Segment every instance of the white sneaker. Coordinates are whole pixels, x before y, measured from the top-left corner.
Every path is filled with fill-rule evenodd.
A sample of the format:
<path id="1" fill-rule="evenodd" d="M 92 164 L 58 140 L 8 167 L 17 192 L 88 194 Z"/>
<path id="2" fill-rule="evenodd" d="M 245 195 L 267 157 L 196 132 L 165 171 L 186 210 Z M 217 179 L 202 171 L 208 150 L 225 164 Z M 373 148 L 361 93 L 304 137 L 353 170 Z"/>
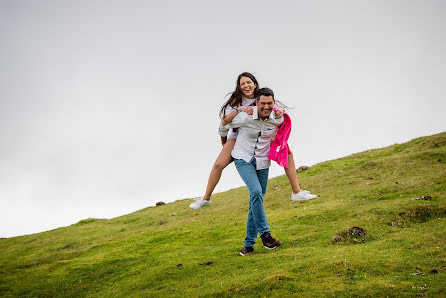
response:
<path id="1" fill-rule="evenodd" d="M 310 193 L 310 192 L 305 190 L 301 190 L 300 192 L 296 194 L 292 193 L 291 197 L 292 201 L 300 201 L 309 200 L 313 199 L 317 197 L 316 195 Z"/>
<path id="2" fill-rule="evenodd" d="M 191 208 L 197 210 L 204 206 L 209 206 L 211 203 L 211 201 L 209 201 L 203 199 L 205 198 L 201 197 L 197 199 L 188 206 Z"/>

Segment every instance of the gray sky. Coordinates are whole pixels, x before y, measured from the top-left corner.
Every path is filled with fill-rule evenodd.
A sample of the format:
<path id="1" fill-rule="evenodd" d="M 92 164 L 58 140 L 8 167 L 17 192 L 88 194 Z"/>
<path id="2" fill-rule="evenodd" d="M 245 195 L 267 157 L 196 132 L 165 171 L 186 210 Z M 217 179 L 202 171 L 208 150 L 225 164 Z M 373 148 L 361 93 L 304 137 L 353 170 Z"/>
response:
<path id="1" fill-rule="evenodd" d="M 446 89 L 446 1 L 436 1 L 218 1 L 35 1 L 0 0 L 0 238 L 33 233 L 68 225 L 89 217 L 108 218 L 126 214 L 163 201 L 167 202 L 202 195 L 205 189 L 208 174 L 221 147 L 217 133 L 219 108 L 225 100 L 225 95 L 234 89 L 237 75 L 245 70 L 253 73 L 261 85 L 273 88 L 277 98 L 294 107 L 289 113 L 293 121 L 293 130 L 290 141 L 297 165 L 309 165 L 361 151 L 407 141 L 413 138 L 446 131 Z M 231 164 L 224 172 L 217 192 L 244 184 Z M 283 169 L 273 164 L 269 176 L 283 175 Z"/>

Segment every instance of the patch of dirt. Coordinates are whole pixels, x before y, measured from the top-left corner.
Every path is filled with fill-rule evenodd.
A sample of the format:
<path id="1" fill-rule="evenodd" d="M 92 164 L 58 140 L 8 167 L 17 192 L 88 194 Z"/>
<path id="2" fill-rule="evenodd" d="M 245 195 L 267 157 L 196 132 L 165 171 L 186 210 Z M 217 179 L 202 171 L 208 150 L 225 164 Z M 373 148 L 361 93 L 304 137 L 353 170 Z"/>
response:
<path id="1" fill-rule="evenodd" d="M 360 227 L 352 227 L 348 229 L 347 230 L 336 233 L 333 237 L 331 241 L 332 244 L 357 244 L 364 243 L 365 241 L 365 237 L 367 233 L 365 229 Z"/>
<path id="2" fill-rule="evenodd" d="M 366 235 L 366 233 L 364 229 L 360 227 L 353 227 L 348 230 L 348 231 L 350 235 L 355 237 L 357 238 L 362 237 Z"/>
<path id="3" fill-rule="evenodd" d="M 428 272 L 431 274 L 437 274 L 439 272 L 437 268 L 436 270 L 435 268 L 431 270 Z"/>
<path id="4" fill-rule="evenodd" d="M 306 171 L 304 170 L 309 170 L 312 168 L 308 166 L 300 166 L 297 170 L 297 172 Z"/>
<path id="5" fill-rule="evenodd" d="M 361 166 L 362 169 L 373 169 L 378 167 L 378 163 L 377 163 L 373 161 L 370 161 Z"/>
<path id="6" fill-rule="evenodd" d="M 446 216 L 446 208 L 439 207 L 434 205 L 429 205 L 425 206 L 418 206 L 412 209 L 402 212 L 398 213 L 398 215 L 394 216 L 388 224 L 395 227 L 402 227 L 408 225 L 412 223 L 421 223 L 429 221 L 433 219 L 441 218 Z"/>
<path id="7" fill-rule="evenodd" d="M 201 265 L 205 265 L 209 266 L 209 265 L 213 264 L 213 261 L 207 261 L 209 262 L 201 263 L 199 264 Z"/>

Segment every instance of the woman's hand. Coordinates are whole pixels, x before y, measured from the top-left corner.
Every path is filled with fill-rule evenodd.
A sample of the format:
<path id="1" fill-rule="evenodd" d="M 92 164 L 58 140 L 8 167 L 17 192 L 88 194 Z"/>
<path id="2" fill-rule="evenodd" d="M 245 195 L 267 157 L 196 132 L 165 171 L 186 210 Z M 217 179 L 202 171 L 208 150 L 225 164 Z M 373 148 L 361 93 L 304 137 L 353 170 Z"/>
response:
<path id="1" fill-rule="evenodd" d="M 253 113 L 253 106 L 240 106 L 237 110 L 240 112 L 245 112 L 249 115 L 252 115 Z"/>
<path id="2" fill-rule="evenodd" d="M 253 113 L 253 106 L 241 106 L 227 115 L 222 119 L 222 125 L 224 126 L 232 122 L 233 119 L 238 113 L 242 112 L 246 112 L 248 115 L 252 115 Z"/>
<path id="3" fill-rule="evenodd" d="M 284 108 L 277 108 L 275 111 L 275 118 L 277 119 L 282 117 L 285 110 Z"/>

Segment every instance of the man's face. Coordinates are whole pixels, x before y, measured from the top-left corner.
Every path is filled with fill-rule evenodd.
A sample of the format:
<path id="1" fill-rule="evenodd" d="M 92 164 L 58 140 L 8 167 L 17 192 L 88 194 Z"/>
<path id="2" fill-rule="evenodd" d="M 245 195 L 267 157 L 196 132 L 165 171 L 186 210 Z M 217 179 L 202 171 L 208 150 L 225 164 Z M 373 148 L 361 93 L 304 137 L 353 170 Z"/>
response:
<path id="1" fill-rule="evenodd" d="M 263 96 L 262 94 L 257 102 L 257 104 L 258 114 L 261 119 L 265 119 L 266 118 L 270 115 L 273 110 L 274 106 L 274 100 L 272 96 Z"/>

